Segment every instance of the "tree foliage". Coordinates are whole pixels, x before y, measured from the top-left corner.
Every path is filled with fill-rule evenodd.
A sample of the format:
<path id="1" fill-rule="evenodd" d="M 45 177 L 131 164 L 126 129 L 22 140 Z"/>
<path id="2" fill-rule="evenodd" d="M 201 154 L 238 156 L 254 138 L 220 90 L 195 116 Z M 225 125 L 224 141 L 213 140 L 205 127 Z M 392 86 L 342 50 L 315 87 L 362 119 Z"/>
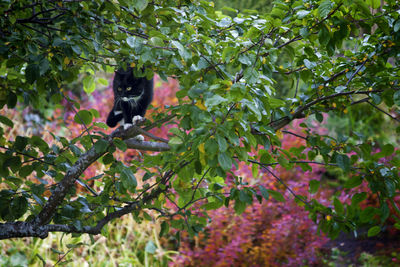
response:
<path id="1" fill-rule="evenodd" d="M 267 14 L 237 14 L 233 17 L 215 11 L 212 1 L 110 1 L 105 0 L 87 1 L 0 1 L 0 47 L 1 71 L 0 104 L 3 110 L 31 108 L 44 115 L 68 99 L 79 110 L 79 104 L 68 97 L 69 84 L 82 77 L 83 94 L 91 94 L 96 88 L 95 72 L 110 71 L 119 66 L 145 67 L 147 77 L 151 77 L 155 71 L 165 81 L 169 76 L 179 80 L 178 105 L 169 106 L 162 114 L 151 114 L 143 127 L 136 126 L 125 131 L 119 128 L 110 134 L 103 130 L 92 131 L 93 127 L 107 128 L 103 123 L 93 122 L 99 111 L 80 109 L 74 119 L 86 128 L 77 138 L 69 139 L 58 133 L 53 133 L 54 142 L 48 144 L 39 134 L 5 138 L 3 134 L 13 128 L 13 123 L 4 112 L 0 117 L 0 171 L 2 187 L 0 194 L 0 217 L 5 223 L 0 224 L 0 238 L 35 236 L 43 238 L 51 231 L 98 234 L 109 221 L 129 213 L 139 220 L 149 218 L 148 210 L 163 219 L 161 236 L 171 227 L 194 234 L 202 230 L 207 222 L 207 211 L 232 203 L 239 214 L 255 201 L 268 200 L 269 196 L 279 201 L 285 201 L 280 192 L 259 185 L 245 183 L 233 170 L 244 163 L 261 170 L 283 184 L 305 208 L 320 230 L 335 238 L 341 230 L 353 230 L 365 225 L 370 226 L 369 235 L 376 235 L 389 217 L 399 219 L 400 215 L 396 202 L 399 192 L 399 157 L 394 145 L 399 141 L 395 136 L 390 143 L 381 143 L 360 132 L 352 132 L 348 135 L 324 135 L 313 130 L 312 125 L 326 121 L 326 113 L 351 117 L 361 106 L 373 113 L 382 113 L 393 131 L 397 128 L 400 101 L 398 56 L 400 33 L 399 4 L 395 1 L 329 0 L 291 1 L 275 1 L 272 11 Z M 381 205 L 362 209 L 359 204 L 366 197 L 363 192 L 351 193 L 348 204 L 335 197 L 330 205 L 321 204 L 310 194 L 295 194 L 274 171 L 277 165 L 287 169 L 298 166 L 307 171 L 317 165 L 338 166 L 348 178 L 342 190 L 353 188 L 367 182 L 371 193 L 377 195 Z M 77 193 L 75 186 L 85 170 L 95 162 L 99 162 L 106 170 L 102 177 L 94 177 L 96 185 L 90 194 Z M 142 154 L 140 159 L 124 162 L 112 155 L 116 150 L 136 149 L 163 152 Z M 289 134 L 305 140 L 307 144 L 299 147 L 284 147 L 280 140 Z M 170 123 L 169 140 L 150 135 L 147 130 Z M 303 135 L 282 129 L 293 121 L 307 118 L 301 125 Z M 142 133 L 155 141 L 141 142 L 131 138 Z M 315 180 L 309 184 L 309 193 L 315 193 L 321 184 Z M 226 178 L 232 176 L 234 183 L 228 185 Z M 285 80 L 286 89 L 277 79 Z M 282 99 L 281 91 L 290 92 Z M 369 117 L 359 116 L 360 123 Z M 192 206 L 199 201 L 204 204 Z"/>

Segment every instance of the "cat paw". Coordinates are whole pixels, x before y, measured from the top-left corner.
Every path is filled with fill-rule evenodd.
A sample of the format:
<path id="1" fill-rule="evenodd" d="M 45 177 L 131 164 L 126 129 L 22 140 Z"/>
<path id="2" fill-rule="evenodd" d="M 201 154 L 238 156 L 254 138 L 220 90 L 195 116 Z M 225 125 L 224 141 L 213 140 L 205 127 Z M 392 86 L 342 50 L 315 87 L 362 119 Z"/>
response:
<path id="1" fill-rule="evenodd" d="M 134 137 L 135 140 L 140 141 L 144 141 L 144 139 L 143 135 L 138 135 Z"/>
<path id="2" fill-rule="evenodd" d="M 128 123 L 123 125 L 124 130 L 126 130 L 132 126 L 134 125 L 132 124 Z"/>
<path id="3" fill-rule="evenodd" d="M 133 117 L 133 124 L 136 125 L 136 124 L 144 121 L 145 120 L 142 116 L 138 115 L 137 115 Z"/>

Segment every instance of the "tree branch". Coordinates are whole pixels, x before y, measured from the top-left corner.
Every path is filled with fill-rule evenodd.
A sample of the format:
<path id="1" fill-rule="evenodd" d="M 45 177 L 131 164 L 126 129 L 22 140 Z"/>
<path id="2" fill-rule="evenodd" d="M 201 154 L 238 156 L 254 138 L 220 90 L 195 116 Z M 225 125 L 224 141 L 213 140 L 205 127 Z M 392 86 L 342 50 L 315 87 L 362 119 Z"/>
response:
<path id="1" fill-rule="evenodd" d="M 93 163 L 107 152 L 107 149 L 100 152 L 95 150 L 95 145 L 85 153 L 84 153 L 66 173 L 63 179 L 55 185 L 51 195 L 40 212 L 32 221 L 26 222 L 19 221 L 0 224 L 0 239 L 19 237 L 35 237 L 46 238 L 49 231 L 58 231 L 70 233 L 83 233 L 98 234 L 106 223 L 114 219 L 120 217 L 137 209 L 144 203 L 149 201 L 163 192 L 169 187 L 167 185 L 164 189 L 158 188 L 154 189 L 150 194 L 143 196 L 143 198 L 128 205 L 116 211 L 109 214 L 97 223 L 95 227 L 87 226 L 80 229 L 70 225 L 49 225 L 57 209 L 61 204 L 67 194 L 84 171 Z M 113 146 L 113 139 L 118 137 L 124 140 L 129 148 L 133 148 L 138 149 L 154 151 L 165 151 L 170 149 L 168 144 L 159 142 L 149 142 L 139 141 L 133 138 L 142 131 L 137 124 L 125 130 L 121 126 L 102 140 L 107 142 L 107 147 Z M 165 185 L 169 178 L 169 171 L 166 176 L 162 180 Z"/>
<path id="2" fill-rule="evenodd" d="M 144 141 L 140 141 L 134 138 L 130 138 L 132 139 L 125 140 L 126 145 L 127 143 L 128 148 L 141 150 L 150 151 L 154 151 L 158 152 L 165 151 L 171 150 L 170 149 L 169 145 L 164 142 L 154 142 Z"/>
<path id="3" fill-rule="evenodd" d="M 391 118 L 392 119 L 398 122 L 400 122 L 400 120 L 397 118 L 393 116 L 384 110 L 374 104 L 369 101 L 365 101 L 369 104 L 376 109 L 380 111 Z"/>
<path id="4" fill-rule="evenodd" d="M 318 103 L 334 98 L 342 96 L 358 94 L 370 95 L 368 94 L 373 93 L 382 92 L 383 90 L 362 91 L 356 90 L 351 90 L 353 91 L 349 91 L 337 93 L 318 98 L 302 106 L 298 107 L 291 117 L 287 116 L 281 118 L 275 121 L 270 121 L 269 126 L 273 128 L 275 131 L 280 129 L 289 124 L 292 120 L 305 117 L 304 111 L 309 108 Z M 392 89 L 396 90 L 398 89 L 394 88 Z"/>

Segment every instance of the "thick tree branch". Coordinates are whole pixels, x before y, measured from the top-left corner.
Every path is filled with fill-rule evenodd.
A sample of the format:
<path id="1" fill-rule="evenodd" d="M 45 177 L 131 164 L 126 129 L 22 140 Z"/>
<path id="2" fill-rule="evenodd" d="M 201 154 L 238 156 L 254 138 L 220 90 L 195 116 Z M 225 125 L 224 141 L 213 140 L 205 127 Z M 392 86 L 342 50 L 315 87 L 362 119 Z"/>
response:
<path id="1" fill-rule="evenodd" d="M 166 151 L 170 150 L 170 149 L 169 145 L 163 142 L 154 142 L 144 141 L 140 141 L 134 138 L 132 138 L 125 141 L 126 145 L 127 143 L 128 148 L 141 150 L 150 151 L 156 151 L 160 152 L 162 151 Z"/>
<path id="2" fill-rule="evenodd" d="M 147 195 L 138 201 L 133 202 L 126 206 L 116 211 L 109 214 L 101 220 L 93 227 L 84 227 L 81 229 L 77 229 L 73 226 L 65 225 L 49 225 L 57 209 L 62 203 L 67 194 L 84 171 L 93 163 L 107 152 L 107 149 L 97 152 L 94 146 L 83 154 L 67 172 L 62 180 L 56 184 L 49 199 L 44 205 L 39 214 L 31 222 L 23 222 L 19 221 L 0 224 L 0 239 L 19 237 L 35 237 L 46 238 L 49 231 L 58 231 L 72 233 L 85 233 L 96 234 L 100 233 L 102 227 L 110 221 L 123 215 L 131 212 L 136 209 L 144 203 L 156 197 L 166 189 L 157 188 Z M 164 151 L 169 150 L 168 144 L 160 142 L 149 142 L 139 141 L 133 138 L 142 131 L 137 124 L 125 130 L 121 127 L 115 130 L 111 135 L 104 137 L 102 141 L 107 141 L 107 148 L 113 145 L 113 138 L 120 138 L 124 140 L 129 148 L 154 151 Z M 163 177 L 162 181 L 166 183 L 170 177 Z"/>

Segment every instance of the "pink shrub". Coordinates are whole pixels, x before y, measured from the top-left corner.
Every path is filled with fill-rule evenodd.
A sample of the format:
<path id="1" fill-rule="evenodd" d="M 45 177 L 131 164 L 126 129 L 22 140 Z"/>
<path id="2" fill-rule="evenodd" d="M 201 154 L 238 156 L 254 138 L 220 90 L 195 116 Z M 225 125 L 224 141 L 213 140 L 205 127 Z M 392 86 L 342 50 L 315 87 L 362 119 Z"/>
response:
<path id="1" fill-rule="evenodd" d="M 233 202 L 228 208 L 224 207 L 209 213 L 212 221 L 207 227 L 205 232 L 193 238 L 185 234 L 183 236 L 180 251 L 181 253 L 170 266 L 283 266 L 316 265 L 321 264 L 320 250 L 323 245 L 328 240 L 325 236 L 317 235 L 317 227 L 308 217 L 308 213 L 296 204 L 292 195 L 267 172 L 261 172 L 258 177 L 252 177 L 251 168 L 241 162 L 235 174 L 243 176 L 249 184 L 259 183 L 270 189 L 275 189 L 285 193 L 286 202 L 277 202 L 270 199 L 261 203 L 255 200 L 253 205 L 247 207 L 241 215 L 235 215 L 233 208 Z M 308 196 L 308 184 L 311 179 L 319 179 L 324 169 L 313 165 L 313 172 L 303 172 L 298 166 L 292 170 L 277 167 L 271 170 L 290 187 L 297 195 Z M 284 147 L 301 146 L 304 141 L 292 135 L 285 135 L 283 142 Z M 330 203 L 329 198 L 332 192 L 319 190 L 316 197 L 324 204 Z"/>

